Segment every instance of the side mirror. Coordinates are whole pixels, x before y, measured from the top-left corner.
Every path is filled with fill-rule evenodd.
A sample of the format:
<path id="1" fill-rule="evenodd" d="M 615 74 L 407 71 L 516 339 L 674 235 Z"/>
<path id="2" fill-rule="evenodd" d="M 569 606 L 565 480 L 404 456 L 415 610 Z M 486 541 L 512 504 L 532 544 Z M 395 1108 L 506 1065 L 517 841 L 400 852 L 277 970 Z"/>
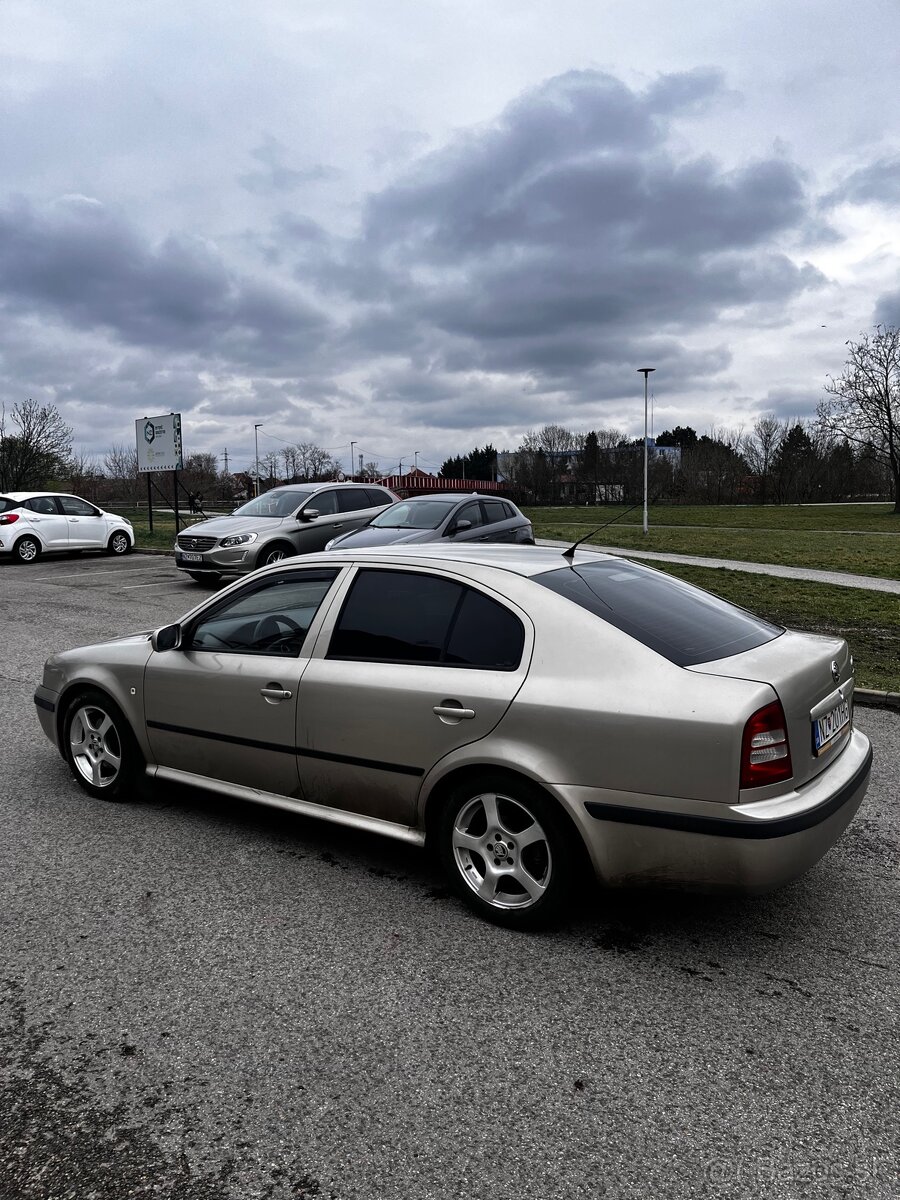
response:
<path id="1" fill-rule="evenodd" d="M 472 527 L 472 522 L 466 518 L 458 521 L 448 529 L 446 536 L 451 536 L 469 529 Z"/>
<path id="2" fill-rule="evenodd" d="M 319 510 L 311 509 L 303 509 L 298 514 L 297 519 L 302 522 L 309 522 L 318 518 L 320 514 Z"/>
<path id="3" fill-rule="evenodd" d="M 162 627 L 151 634 L 151 644 L 155 652 L 162 652 L 181 648 L 182 628 L 180 624 L 176 623 Z"/>

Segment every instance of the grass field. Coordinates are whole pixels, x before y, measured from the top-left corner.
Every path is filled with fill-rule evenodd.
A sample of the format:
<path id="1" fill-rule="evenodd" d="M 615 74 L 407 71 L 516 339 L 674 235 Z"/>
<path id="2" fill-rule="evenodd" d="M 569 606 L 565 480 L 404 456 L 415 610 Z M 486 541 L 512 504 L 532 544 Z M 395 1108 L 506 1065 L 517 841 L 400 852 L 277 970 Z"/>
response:
<path id="1" fill-rule="evenodd" d="M 844 505 L 815 507 L 657 507 L 650 510 L 650 533 L 642 536 L 640 508 L 598 533 L 596 543 L 628 549 L 640 549 L 836 570 L 893 578 L 900 578 L 900 517 L 893 516 L 890 505 Z M 848 639 L 857 662 L 857 685 L 900 692 L 900 596 L 713 568 L 654 563 L 656 567 L 714 592 L 777 623 L 814 632 L 835 633 Z M 536 536 L 573 541 L 624 510 L 613 508 L 566 508 L 526 509 L 534 524 Z M 115 509 L 134 523 L 138 547 L 171 550 L 175 536 L 174 518 L 169 514 L 154 514 L 154 534 L 149 533 L 146 511 Z"/>
<path id="2" fill-rule="evenodd" d="M 831 570 L 895 579 L 900 578 L 900 516 L 892 515 L 891 506 L 842 505 L 838 506 L 767 508 L 718 507 L 702 508 L 656 508 L 650 511 L 648 535 L 642 533 L 640 508 L 600 530 L 588 543 L 633 549 Z M 526 509 L 533 523 L 536 536 L 574 542 L 599 525 L 611 520 L 624 509 L 579 509 L 571 508 Z"/>

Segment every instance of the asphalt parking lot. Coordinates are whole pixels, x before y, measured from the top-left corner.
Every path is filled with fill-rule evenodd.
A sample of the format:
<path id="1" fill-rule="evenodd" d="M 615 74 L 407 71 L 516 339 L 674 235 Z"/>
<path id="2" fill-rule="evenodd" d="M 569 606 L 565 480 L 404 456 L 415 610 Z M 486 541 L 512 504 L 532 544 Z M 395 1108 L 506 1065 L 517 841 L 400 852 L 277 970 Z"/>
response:
<path id="1" fill-rule="evenodd" d="M 874 741 L 875 769 L 868 797 L 849 832 L 817 869 L 770 897 L 726 900 L 682 895 L 599 895 L 568 929 L 552 934 L 521 936 L 480 923 L 451 899 L 427 858 L 412 848 L 293 816 L 170 787 L 128 806 L 92 802 L 78 790 L 37 724 L 31 697 L 47 653 L 173 620 L 209 594 L 177 573 L 168 557 L 41 560 L 29 568 L 1 564 L 0 781 L 0 1199 L 5 1200 L 332 1198 L 534 1198 L 900 1196 L 900 938 L 900 715 L 859 708 L 856 722 Z"/>

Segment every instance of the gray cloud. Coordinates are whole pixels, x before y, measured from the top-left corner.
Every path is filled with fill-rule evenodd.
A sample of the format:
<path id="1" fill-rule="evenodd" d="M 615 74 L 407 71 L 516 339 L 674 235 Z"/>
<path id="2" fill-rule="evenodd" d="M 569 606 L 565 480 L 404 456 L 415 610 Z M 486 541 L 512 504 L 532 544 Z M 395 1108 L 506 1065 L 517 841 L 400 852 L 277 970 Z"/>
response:
<path id="1" fill-rule="evenodd" d="M 278 281 L 250 278 L 232 269 L 217 248 L 197 238 L 171 235 L 154 246 L 123 219 L 97 203 L 67 202 L 39 209 L 22 199 L 0 211 L 0 288 L 7 303 L 81 329 L 105 329 L 113 332 L 124 345 L 157 347 L 175 353 L 210 353 L 228 356 L 236 367 L 323 331 L 325 318 Z"/>
<path id="2" fill-rule="evenodd" d="M 268 195 L 293 191 L 305 184 L 336 179 L 340 173 L 325 164 L 315 164 L 306 168 L 299 169 L 288 167 L 284 161 L 287 151 L 285 146 L 273 137 L 267 136 L 261 145 L 251 151 L 251 156 L 261 164 L 262 169 L 238 175 L 238 182 L 246 191 L 259 195 Z"/>
<path id="3" fill-rule="evenodd" d="M 857 204 L 876 203 L 891 206 L 900 202 L 900 156 L 890 158 L 884 158 L 869 164 L 854 171 L 826 196 L 823 201 L 824 206 L 829 207 L 839 203 L 846 202 Z"/>
<path id="4" fill-rule="evenodd" d="M 428 156 L 403 178 L 369 200 L 360 237 L 338 248 L 326 259 L 307 254 L 300 269 L 360 304 L 341 339 L 343 348 L 367 357 L 384 350 L 447 371 L 526 372 L 548 390 L 580 387 L 614 363 L 634 361 L 653 338 L 690 333 L 734 308 L 777 311 L 802 291 L 823 286 L 824 278 L 813 266 L 796 264 L 778 248 L 780 239 L 795 240 L 813 220 L 800 171 L 782 156 L 726 171 L 710 156 L 679 161 L 666 145 L 669 123 L 682 112 L 715 102 L 722 84 L 711 71 L 665 77 L 640 94 L 604 73 L 584 71 L 556 77 L 509 106 L 493 127 L 461 136 L 452 146 Z M 712 367 L 710 355 L 694 353 L 693 372 L 684 353 L 684 378 L 703 379 Z M 729 357 L 713 355 L 720 371 Z"/>

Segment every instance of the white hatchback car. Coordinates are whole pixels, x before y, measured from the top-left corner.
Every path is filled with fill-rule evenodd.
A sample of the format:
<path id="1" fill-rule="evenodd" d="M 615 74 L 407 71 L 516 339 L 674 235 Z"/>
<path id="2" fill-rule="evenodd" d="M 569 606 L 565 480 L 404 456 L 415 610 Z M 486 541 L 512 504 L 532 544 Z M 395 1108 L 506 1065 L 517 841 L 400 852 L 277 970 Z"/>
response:
<path id="1" fill-rule="evenodd" d="M 21 563 L 33 563 L 42 553 L 92 550 L 99 550 L 116 556 L 128 553 L 134 546 L 134 532 L 130 522 L 74 495 L 50 492 L 10 492 L 0 495 L 0 555 L 11 554 L 14 560 Z"/>

